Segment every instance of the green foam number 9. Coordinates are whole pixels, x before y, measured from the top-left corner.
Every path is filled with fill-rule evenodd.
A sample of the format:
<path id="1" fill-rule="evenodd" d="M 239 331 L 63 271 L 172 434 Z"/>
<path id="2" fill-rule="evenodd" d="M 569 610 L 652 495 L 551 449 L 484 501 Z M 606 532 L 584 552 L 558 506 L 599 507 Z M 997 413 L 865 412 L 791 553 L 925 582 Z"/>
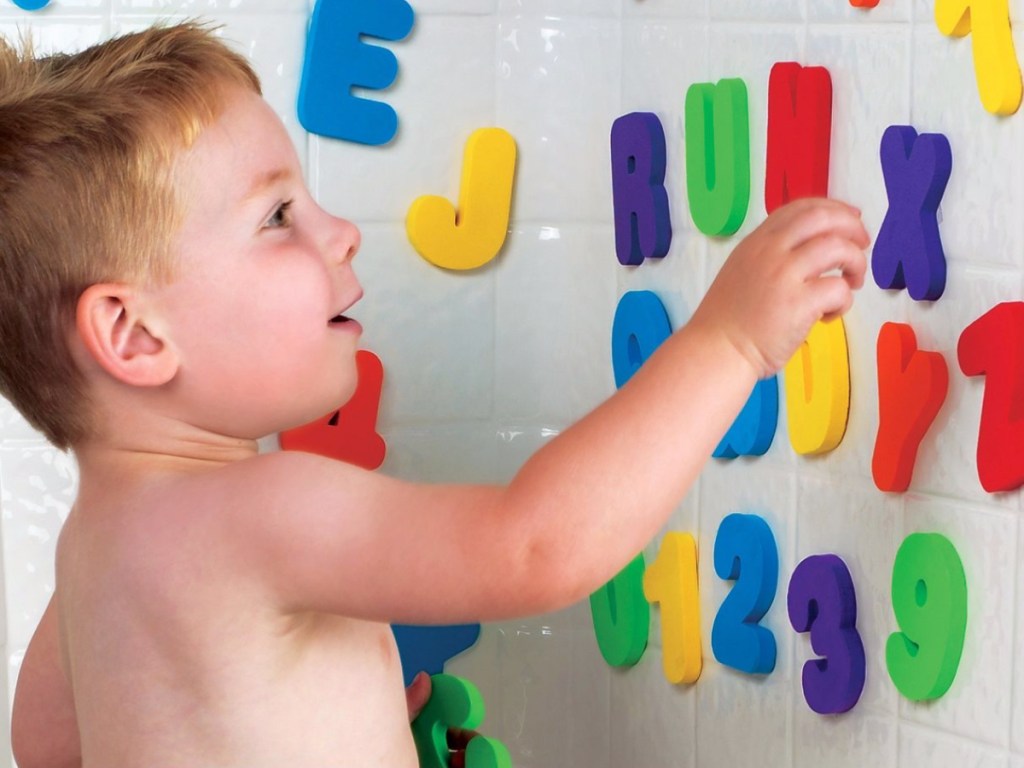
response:
<path id="1" fill-rule="evenodd" d="M 432 694 L 427 704 L 412 724 L 413 734 L 417 749 L 421 768 L 450 768 L 447 733 L 450 728 L 475 730 L 482 722 L 486 714 L 483 699 L 476 687 L 467 680 L 447 674 L 432 675 Z M 478 735 L 471 739 L 466 749 L 465 768 L 512 768 L 511 758 L 505 746 L 497 740 Z"/>
<path id="2" fill-rule="evenodd" d="M 938 698 L 946 693 L 956 675 L 963 647 L 967 618 L 967 587 L 962 562 L 955 548 L 947 538 L 937 533 L 914 533 L 907 537 L 898 550 L 893 567 L 892 588 L 892 604 L 900 631 L 890 635 L 886 645 L 886 663 L 890 677 L 898 690 L 908 699 L 918 701 Z"/>
<path id="3" fill-rule="evenodd" d="M 718 83 L 696 83 L 688 89 L 685 101 L 685 143 L 687 192 L 691 214 L 697 228 L 706 235 L 729 236 L 739 229 L 747 213 L 750 191 L 750 144 L 747 90 L 743 79 L 721 79 Z"/>
<path id="4" fill-rule="evenodd" d="M 643 586 L 645 565 L 642 552 L 611 580 L 590 596 L 590 605 L 595 633 L 601 654 L 609 665 L 617 667 L 631 666 L 637 663 L 646 649 L 649 630 L 650 607 L 644 595 Z"/>

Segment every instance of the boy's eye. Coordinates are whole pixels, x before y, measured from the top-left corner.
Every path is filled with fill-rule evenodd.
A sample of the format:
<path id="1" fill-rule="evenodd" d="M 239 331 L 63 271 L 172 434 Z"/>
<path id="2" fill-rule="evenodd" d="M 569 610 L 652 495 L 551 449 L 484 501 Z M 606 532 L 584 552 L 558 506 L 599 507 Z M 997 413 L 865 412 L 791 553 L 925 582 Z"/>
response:
<path id="1" fill-rule="evenodd" d="M 291 222 L 290 209 L 293 201 L 288 201 L 280 204 L 266 221 L 264 225 L 265 228 L 279 228 L 288 226 Z"/>

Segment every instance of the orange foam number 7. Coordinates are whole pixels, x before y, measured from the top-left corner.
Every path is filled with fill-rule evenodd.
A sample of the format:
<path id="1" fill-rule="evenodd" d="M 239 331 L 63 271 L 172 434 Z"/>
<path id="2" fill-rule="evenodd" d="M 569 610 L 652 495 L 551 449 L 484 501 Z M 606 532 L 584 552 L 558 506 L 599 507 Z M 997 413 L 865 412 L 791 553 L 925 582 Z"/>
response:
<path id="1" fill-rule="evenodd" d="M 1009 115 L 1017 111 L 1022 97 L 1021 75 L 1015 53 L 1010 24 L 1008 0 L 936 0 L 935 14 L 936 25 L 944 35 L 960 37 L 970 33 L 972 37 L 972 49 L 976 79 L 982 104 L 988 112 L 999 115 Z"/>
<path id="2" fill-rule="evenodd" d="M 483 266 L 498 254 L 506 237 L 510 215 L 516 156 L 515 142 L 509 133 L 499 128 L 484 128 L 476 131 L 470 136 L 465 147 L 458 210 L 444 197 L 429 195 L 416 198 L 407 214 L 406 227 L 409 241 L 423 258 L 439 267 L 455 270 L 468 270 Z"/>
<path id="3" fill-rule="evenodd" d="M 483 698 L 476 687 L 467 680 L 446 674 L 439 674 L 431 676 L 432 686 L 431 698 L 412 725 L 421 768 L 449 768 L 450 764 L 447 733 L 450 728 L 475 729 L 482 723 L 485 713 Z M 470 740 L 465 753 L 465 768 L 512 768 L 511 756 L 501 742 L 477 734 Z"/>

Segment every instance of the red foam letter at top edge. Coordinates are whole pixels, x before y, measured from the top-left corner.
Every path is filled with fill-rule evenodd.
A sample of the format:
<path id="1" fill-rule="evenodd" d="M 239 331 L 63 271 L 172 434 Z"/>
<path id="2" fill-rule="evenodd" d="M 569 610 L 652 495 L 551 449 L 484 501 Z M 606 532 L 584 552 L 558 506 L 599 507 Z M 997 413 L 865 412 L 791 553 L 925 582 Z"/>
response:
<path id="1" fill-rule="evenodd" d="M 366 350 L 358 350 L 356 357 L 358 383 L 356 392 L 348 403 L 311 423 L 280 433 L 281 449 L 309 452 L 350 463 L 371 470 L 376 469 L 383 463 L 386 452 L 385 440 L 375 431 L 383 383 L 383 367 L 379 357 Z"/>
<path id="2" fill-rule="evenodd" d="M 827 196 L 829 168 L 832 110 L 832 84 L 829 72 L 823 67 L 804 67 L 794 62 L 779 62 L 772 67 L 769 80 L 767 143 L 765 181 L 765 206 L 768 214 L 787 202 L 804 197 Z"/>
<path id="3" fill-rule="evenodd" d="M 913 329 L 909 325 L 887 322 L 881 327 L 877 341 L 877 362 L 879 405 L 879 424 L 872 461 L 872 473 L 875 484 L 881 491 L 902 492 L 909 488 L 919 445 L 942 405 L 948 390 L 948 367 L 940 352 L 919 351 Z"/>
<path id="4" fill-rule="evenodd" d="M 972 323 L 962 332 L 958 344 L 958 358 L 961 369 L 967 376 L 986 375 L 977 450 L 977 468 L 982 487 L 989 492 L 1010 491 L 1024 484 L 1024 302 L 1006 302 L 997 305 Z"/>

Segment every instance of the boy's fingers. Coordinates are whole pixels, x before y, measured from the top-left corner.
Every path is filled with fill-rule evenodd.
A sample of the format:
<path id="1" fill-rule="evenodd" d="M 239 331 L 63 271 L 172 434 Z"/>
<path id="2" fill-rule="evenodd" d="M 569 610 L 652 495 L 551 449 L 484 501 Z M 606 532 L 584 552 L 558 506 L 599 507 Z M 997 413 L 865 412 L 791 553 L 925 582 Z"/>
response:
<path id="1" fill-rule="evenodd" d="M 862 287 L 867 269 L 867 262 L 863 249 L 849 240 L 834 234 L 828 234 L 806 243 L 797 250 L 795 267 L 804 280 L 815 279 L 826 273 L 837 271 L 843 276 L 851 287 L 856 289 Z"/>
<path id="2" fill-rule="evenodd" d="M 429 675 L 421 670 L 414 678 L 412 682 L 406 689 L 406 695 L 408 712 L 410 721 L 414 720 L 426 705 L 430 698 L 432 687 L 432 682 Z"/>
<path id="3" fill-rule="evenodd" d="M 869 243 L 869 238 L 861 220 L 860 210 L 839 200 L 820 199 L 802 199 L 789 204 L 774 214 L 776 218 L 772 228 L 784 238 L 781 244 L 784 248 L 796 249 L 808 241 L 829 233 L 842 237 L 865 249 Z"/>
<path id="4" fill-rule="evenodd" d="M 823 277 L 814 284 L 812 290 L 814 291 L 813 304 L 816 316 L 822 320 L 827 321 L 844 314 L 849 310 L 853 303 L 853 293 L 850 286 L 844 278 L 839 276 Z"/>

